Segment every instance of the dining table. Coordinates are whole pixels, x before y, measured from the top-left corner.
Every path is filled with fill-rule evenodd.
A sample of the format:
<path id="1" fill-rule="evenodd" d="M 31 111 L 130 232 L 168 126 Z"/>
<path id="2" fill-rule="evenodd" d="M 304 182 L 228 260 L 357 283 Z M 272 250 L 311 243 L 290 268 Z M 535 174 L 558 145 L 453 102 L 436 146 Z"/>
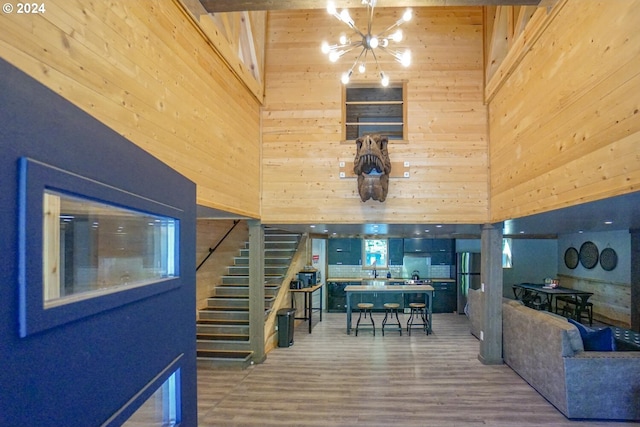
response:
<path id="1" fill-rule="evenodd" d="M 530 303 L 535 296 L 540 296 L 540 303 L 542 307 L 546 307 L 548 311 L 553 312 L 553 299 L 560 297 L 573 297 L 576 305 L 575 313 L 578 313 L 585 308 L 589 299 L 594 293 L 559 286 L 555 287 L 545 284 L 522 283 L 512 285 L 515 298 L 522 301 L 527 305 L 532 305 Z"/>
<path id="2" fill-rule="evenodd" d="M 406 294 L 423 294 L 425 297 L 426 312 L 427 312 L 428 333 L 432 333 L 432 302 L 434 294 L 434 288 L 430 285 L 425 284 L 421 285 L 349 285 L 344 288 L 346 299 L 347 334 L 350 334 L 352 325 L 352 310 L 351 299 L 353 294 L 370 294 L 374 295 L 378 293 L 393 294 L 393 293 Z"/>

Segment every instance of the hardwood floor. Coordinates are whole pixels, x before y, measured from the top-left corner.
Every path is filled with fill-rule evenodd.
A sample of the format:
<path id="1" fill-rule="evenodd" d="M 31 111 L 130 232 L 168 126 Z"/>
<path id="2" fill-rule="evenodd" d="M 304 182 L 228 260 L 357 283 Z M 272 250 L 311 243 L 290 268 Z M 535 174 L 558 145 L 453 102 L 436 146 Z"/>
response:
<path id="1" fill-rule="evenodd" d="M 466 317 L 455 314 L 434 314 L 434 334 L 427 336 L 414 329 L 411 336 L 387 331 L 384 338 L 378 329 L 374 338 L 370 331 L 361 331 L 358 336 L 346 334 L 345 314 L 328 313 L 314 326 L 313 333 L 309 335 L 306 322 L 295 329 L 293 347 L 276 349 L 269 353 L 265 362 L 245 370 L 198 368 L 198 405 L 200 426 L 439 426 L 455 427 L 482 426 L 510 427 L 531 426 L 584 427 L 638 425 L 633 423 L 615 422 L 571 421 L 567 419 L 506 365 L 484 366 L 477 359 L 479 343 L 470 333 Z M 381 326 L 383 315 L 375 312 L 376 327 Z"/>

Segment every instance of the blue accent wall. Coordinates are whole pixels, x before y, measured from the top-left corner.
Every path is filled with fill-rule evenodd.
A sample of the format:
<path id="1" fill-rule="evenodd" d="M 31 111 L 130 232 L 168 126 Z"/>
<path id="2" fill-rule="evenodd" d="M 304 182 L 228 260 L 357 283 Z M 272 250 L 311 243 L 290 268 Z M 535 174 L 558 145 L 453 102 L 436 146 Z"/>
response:
<path id="1" fill-rule="evenodd" d="M 631 266 L 630 262 L 631 242 L 631 236 L 628 230 L 616 230 L 609 232 L 591 232 L 568 234 L 559 236 L 558 255 L 558 273 L 581 278 L 598 280 L 608 282 L 627 284 L 631 284 Z M 579 252 L 581 245 L 588 241 L 593 242 L 597 247 L 599 252 L 606 248 L 611 248 L 617 253 L 617 265 L 613 270 L 609 271 L 603 270 L 599 262 L 593 269 L 587 269 L 579 262 L 575 269 L 571 269 L 566 266 L 564 262 L 564 255 L 566 250 L 570 247 L 574 247 Z"/>
<path id="2" fill-rule="evenodd" d="M 555 239 L 512 239 L 512 259 L 513 265 L 511 269 L 503 268 L 503 277 L 504 295 L 510 298 L 514 297 L 512 290 L 512 285 L 525 282 L 534 283 L 544 283 L 545 278 L 556 278 L 557 274 L 557 265 L 558 241 Z"/>
<path id="3" fill-rule="evenodd" d="M 56 94 L 4 61 L 0 59 L 0 219 L 0 353 L 0 426 L 97 426 L 107 422 L 116 426 L 129 417 L 171 372 L 180 371 L 182 426 L 197 426 L 195 328 L 195 185 L 190 181 Z M 177 209 L 176 217 L 180 222 L 179 285 L 139 298 L 133 298 L 125 292 L 105 309 L 88 313 L 83 317 L 21 337 L 19 331 L 19 241 L 18 205 L 19 161 L 26 157 Z"/>

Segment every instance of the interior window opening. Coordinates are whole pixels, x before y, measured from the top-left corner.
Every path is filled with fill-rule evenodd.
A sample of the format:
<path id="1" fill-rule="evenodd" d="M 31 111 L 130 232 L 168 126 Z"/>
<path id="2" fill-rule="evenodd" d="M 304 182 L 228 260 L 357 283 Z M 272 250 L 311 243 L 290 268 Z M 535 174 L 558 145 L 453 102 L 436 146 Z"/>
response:
<path id="1" fill-rule="evenodd" d="M 177 276 L 176 265 L 177 220 L 169 217 L 159 216 L 123 208 L 105 203 L 53 191 L 45 190 L 43 201 L 43 295 L 45 306 L 57 305 L 109 292 L 152 283 Z"/>

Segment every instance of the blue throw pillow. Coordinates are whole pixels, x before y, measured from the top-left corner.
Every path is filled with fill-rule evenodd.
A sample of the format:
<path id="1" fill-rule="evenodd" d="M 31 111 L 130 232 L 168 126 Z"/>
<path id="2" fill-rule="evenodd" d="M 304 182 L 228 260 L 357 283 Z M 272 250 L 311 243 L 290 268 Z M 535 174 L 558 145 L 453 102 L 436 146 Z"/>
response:
<path id="1" fill-rule="evenodd" d="M 580 333 L 585 351 L 615 351 L 615 342 L 613 336 L 612 330 L 608 327 L 598 330 L 591 329 L 574 320 L 569 318 L 568 321 L 577 327 Z"/>

